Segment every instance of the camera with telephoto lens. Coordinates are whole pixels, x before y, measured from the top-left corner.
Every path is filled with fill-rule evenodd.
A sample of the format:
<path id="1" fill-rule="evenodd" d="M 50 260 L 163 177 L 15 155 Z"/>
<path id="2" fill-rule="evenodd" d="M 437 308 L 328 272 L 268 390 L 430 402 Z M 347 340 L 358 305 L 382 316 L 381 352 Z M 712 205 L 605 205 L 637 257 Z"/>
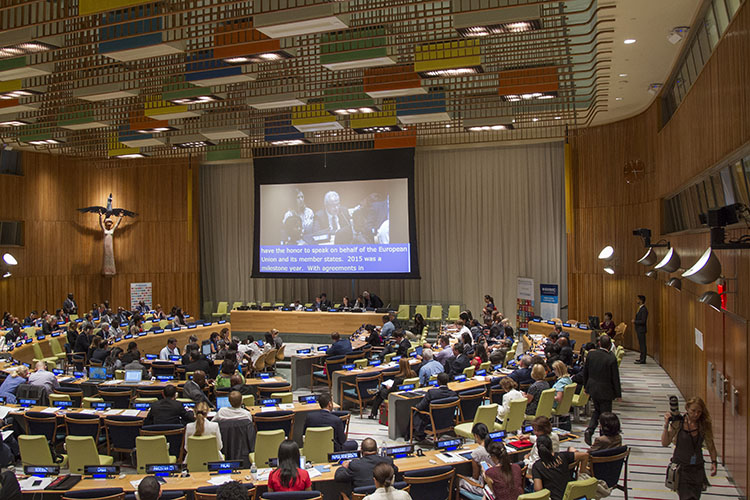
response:
<path id="1" fill-rule="evenodd" d="M 683 421 L 683 415 L 679 411 L 679 401 L 677 396 L 671 395 L 669 397 L 670 415 L 669 420 L 670 422 L 677 421 Z"/>

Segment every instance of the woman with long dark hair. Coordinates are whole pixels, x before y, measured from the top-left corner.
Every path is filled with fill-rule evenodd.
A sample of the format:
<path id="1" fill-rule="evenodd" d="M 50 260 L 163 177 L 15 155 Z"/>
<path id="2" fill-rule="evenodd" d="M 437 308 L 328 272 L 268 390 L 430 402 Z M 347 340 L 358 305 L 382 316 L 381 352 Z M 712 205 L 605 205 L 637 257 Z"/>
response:
<path id="1" fill-rule="evenodd" d="M 568 451 L 564 452 L 554 453 L 552 441 L 548 435 L 537 436 L 536 446 L 539 454 L 539 459 L 534 464 L 532 468 L 532 475 L 534 483 L 534 491 L 539 491 L 547 488 L 550 492 L 550 500 L 562 500 L 567 485 L 571 480 L 570 467 L 575 461 L 586 459 L 586 453 Z"/>
<path id="2" fill-rule="evenodd" d="M 494 312 L 496 309 L 494 302 L 494 298 L 488 294 L 484 296 L 485 305 L 482 311 L 484 321 L 491 320 Z"/>
<path id="3" fill-rule="evenodd" d="M 369 419 L 376 419 L 378 415 L 379 409 L 383 401 L 387 399 L 390 393 L 398 390 L 398 386 L 403 384 L 405 379 L 417 377 L 417 374 L 412 370 L 409 362 L 409 358 L 403 358 L 399 360 L 399 370 L 395 375 L 391 386 L 381 385 L 379 392 L 373 400 L 373 405 L 371 415 L 369 415 Z"/>
<path id="4" fill-rule="evenodd" d="M 711 476 L 715 476 L 717 472 L 717 452 L 713 439 L 712 421 L 704 401 L 699 397 L 695 397 L 688 400 L 685 405 L 686 413 L 680 418 L 672 418 L 672 414 L 667 412 L 664 417 L 664 427 L 661 439 L 662 446 L 667 447 L 670 443 L 675 445 L 674 452 L 670 462 L 679 465 L 679 477 L 676 491 L 681 500 L 700 499 L 703 488 L 707 485 L 707 481 L 702 450 L 704 446 L 708 449 L 711 460 Z"/>
<path id="5" fill-rule="evenodd" d="M 103 364 L 107 371 L 107 373 L 111 375 L 114 374 L 115 370 L 120 370 L 124 367 L 121 359 L 123 352 L 122 348 L 118 347 L 114 347 L 110 352 L 108 356 L 105 360 Z"/>
<path id="6" fill-rule="evenodd" d="M 499 442 L 491 442 L 487 444 L 487 452 L 490 458 L 492 466 L 484 472 L 484 478 L 485 482 L 492 490 L 496 500 L 516 500 L 519 495 L 523 494 L 523 476 L 521 468 L 517 464 L 512 463 L 504 445 Z"/>
<path id="7" fill-rule="evenodd" d="M 489 361 L 488 352 L 487 354 L 486 344 L 482 343 L 477 343 L 475 347 L 473 359 L 471 361 L 471 365 L 478 369 L 482 363 Z"/>
<path id="8" fill-rule="evenodd" d="M 300 455 L 298 445 L 293 441 L 288 439 L 279 444 L 278 455 L 278 467 L 269 475 L 268 482 L 268 489 L 270 492 L 287 491 L 311 491 L 311 481 L 307 471 L 299 467 L 300 463 Z"/>
<path id="9" fill-rule="evenodd" d="M 489 430 L 487 426 L 483 423 L 475 423 L 472 428 L 472 434 L 477 447 L 471 450 L 472 482 L 462 478 L 459 483 L 459 488 L 475 495 L 482 495 L 483 491 L 484 481 L 482 477 L 482 463 L 490 464 L 491 460 L 486 448 L 492 441 L 488 440 Z"/>

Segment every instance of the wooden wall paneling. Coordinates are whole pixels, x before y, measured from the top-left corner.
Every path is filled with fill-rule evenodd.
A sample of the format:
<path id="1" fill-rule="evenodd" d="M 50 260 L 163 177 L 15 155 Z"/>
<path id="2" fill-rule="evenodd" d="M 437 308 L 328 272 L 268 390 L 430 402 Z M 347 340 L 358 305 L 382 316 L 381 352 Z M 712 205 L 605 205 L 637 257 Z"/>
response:
<path id="1" fill-rule="evenodd" d="M 0 309 L 22 316 L 32 309 L 55 309 L 61 306 L 66 293 L 75 292 L 80 307 L 89 308 L 93 302 L 109 299 L 112 306 L 129 305 L 129 284 L 134 281 L 149 281 L 153 283 L 154 299 L 165 307 L 179 305 L 194 315 L 199 315 L 199 299 L 197 219 L 194 215 L 193 241 L 187 240 L 187 160 L 146 160 L 125 168 L 101 169 L 84 159 L 23 152 L 24 176 L 0 176 L 0 214 L 24 220 L 26 225 L 25 247 L 9 249 L 18 258 L 19 264 L 11 277 L 0 284 Z M 110 191 L 114 198 L 114 205 L 138 212 L 137 219 L 124 219 L 115 235 L 114 244 L 118 275 L 113 278 L 101 277 L 102 237 L 96 214 L 80 214 L 76 209 L 83 206 L 104 205 Z M 193 195 L 194 213 L 197 214 L 197 196 Z"/>
<path id="2" fill-rule="evenodd" d="M 722 460 L 725 456 L 724 421 L 724 406 L 719 396 L 718 390 L 720 386 L 718 379 L 719 373 L 725 373 L 724 361 L 726 350 L 732 347 L 726 341 L 726 337 L 724 333 L 724 314 L 706 305 L 697 304 L 696 309 L 695 327 L 699 329 L 703 334 L 706 365 L 705 390 L 703 397 L 712 418 L 715 443 Z M 712 383 L 708 384 L 708 362 L 714 365 Z"/>
<path id="3" fill-rule="evenodd" d="M 748 479 L 747 459 L 748 453 L 748 323 L 745 319 L 730 313 L 724 313 L 725 349 L 725 372 L 729 382 L 727 399 L 724 410 L 725 445 L 724 450 L 724 462 L 738 487 L 742 491 L 747 491 Z M 736 390 L 738 394 L 737 412 L 732 412 L 732 390 Z"/>

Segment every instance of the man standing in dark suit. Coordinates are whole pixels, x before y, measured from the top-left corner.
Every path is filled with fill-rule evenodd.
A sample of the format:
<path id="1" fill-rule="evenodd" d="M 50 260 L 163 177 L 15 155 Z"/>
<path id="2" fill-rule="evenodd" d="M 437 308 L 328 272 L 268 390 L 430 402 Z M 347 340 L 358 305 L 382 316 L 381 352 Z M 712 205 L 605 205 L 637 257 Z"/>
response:
<path id="1" fill-rule="evenodd" d="M 344 461 L 336 471 L 334 480 L 338 482 L 348 482 L 352 484 L 352 488 L 364 487 L 373 485 L 373 470 L 376 465 L 380 463 L 387 463 L 394 469 L 394 473 L 398 474 L 398 469 L 391 457 L 383 456 L 378 455 L 378 450 L 376 442 L 373 438 L 367 438 L 362 441 L 361 448 L 362 458 Z"/>
<path id="2" fill-rule="evenodd" d="M 64 302 L 62 308 L 65 314 L 69 315 L 78 313 L 77 305 L 74 299 L 74 293 L 68 293 L 67 297 Z"/>
<path id="3" fill-rule="evenodd" d="M 437 376 L 438 387 L 430 389 L 427 393 L 417 404 L 414 409 L 427 412 L 429 409 L 431 402 L 447 398 L 458 398 L 457 393 L 447 387 L 449 376 L 445 373 L 439 373 Z M 425 429 L 429 419 L 420 413 L 413 413 L 413 435 L 418 442 L 423 441 L 426 437 Z"/>
<path id="4" fill-rule="evenodd" d="M 351 343 L 349 339 L 341 339 L 339 332 L 334 332 L 331 334 L 332 344 L 326 353 L 328 357 L 329 356 L 333 356 L 349 354 L 353 351 Z"/>
<path id="5" fill-rule="evenodd" d="M 183 426 L 195 420 L 194 416 L 191 412 L 187 412 L 183 404 L 175 399 L 177 391 L 175 386 L 170 384 L 165 386 L 163 390 L 163 398 L 152 404 L 149 412 L 144 422 L 144 425 L 179 424 Z"/>
<path id="6" fill-rule="evenodd" d="M 646 340 L 648 311 L 645 305 L 645 301 L 646 299 L 644 295 L 637 295 L 637 302 L 638 307 L 635 318 L 632 322 L 636 331 L 640 352 L 640 359 L 634 362 L 636 364 L 646 364 L 647 348 L 647 338 Z"/>
<path id="7" fill-rule="evenodd" d="M 588 352 L 583 370 L 583 379 L 584 387 L 593 402 L 594 409 L 588 426 L 584 434 L 585 442 L 590 446 L 592 442 L 592 436 L 598 424 L 600 413 L 612 412 L 612 401 L 621 398 L 621 386 L 619 374 L 619 370 L 615 356 L 610 352 L 611 340 L 605 333 L 598 338 L 599 348 Z"/>
<path id="8" fill-rule="evenodd" d="M 333 407 L 332 396 L 328 393 L 324 393 L 318 396 L 318 400 L 321 410 L 309 412 L 305 422 L 304 431 L 309 427 L 332 427 L 334 432 L 334 451 L 352 451 L 357 449 L 357 445 L 356 441 L 346 439 L 345 425 L 342 419 L 332 413 Z"/>

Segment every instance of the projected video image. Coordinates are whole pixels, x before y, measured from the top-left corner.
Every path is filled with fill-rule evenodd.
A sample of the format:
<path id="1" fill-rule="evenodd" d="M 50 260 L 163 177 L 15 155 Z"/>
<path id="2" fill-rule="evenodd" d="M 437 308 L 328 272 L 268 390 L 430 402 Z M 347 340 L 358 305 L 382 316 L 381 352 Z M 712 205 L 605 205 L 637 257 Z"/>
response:
<path id="1" fill-rule="evenodd" d="M 408 180 L 390 179 L 291 184 L 260 185 L 260 271 L 265 272 L 409 272 L 409 243 Z"/>

